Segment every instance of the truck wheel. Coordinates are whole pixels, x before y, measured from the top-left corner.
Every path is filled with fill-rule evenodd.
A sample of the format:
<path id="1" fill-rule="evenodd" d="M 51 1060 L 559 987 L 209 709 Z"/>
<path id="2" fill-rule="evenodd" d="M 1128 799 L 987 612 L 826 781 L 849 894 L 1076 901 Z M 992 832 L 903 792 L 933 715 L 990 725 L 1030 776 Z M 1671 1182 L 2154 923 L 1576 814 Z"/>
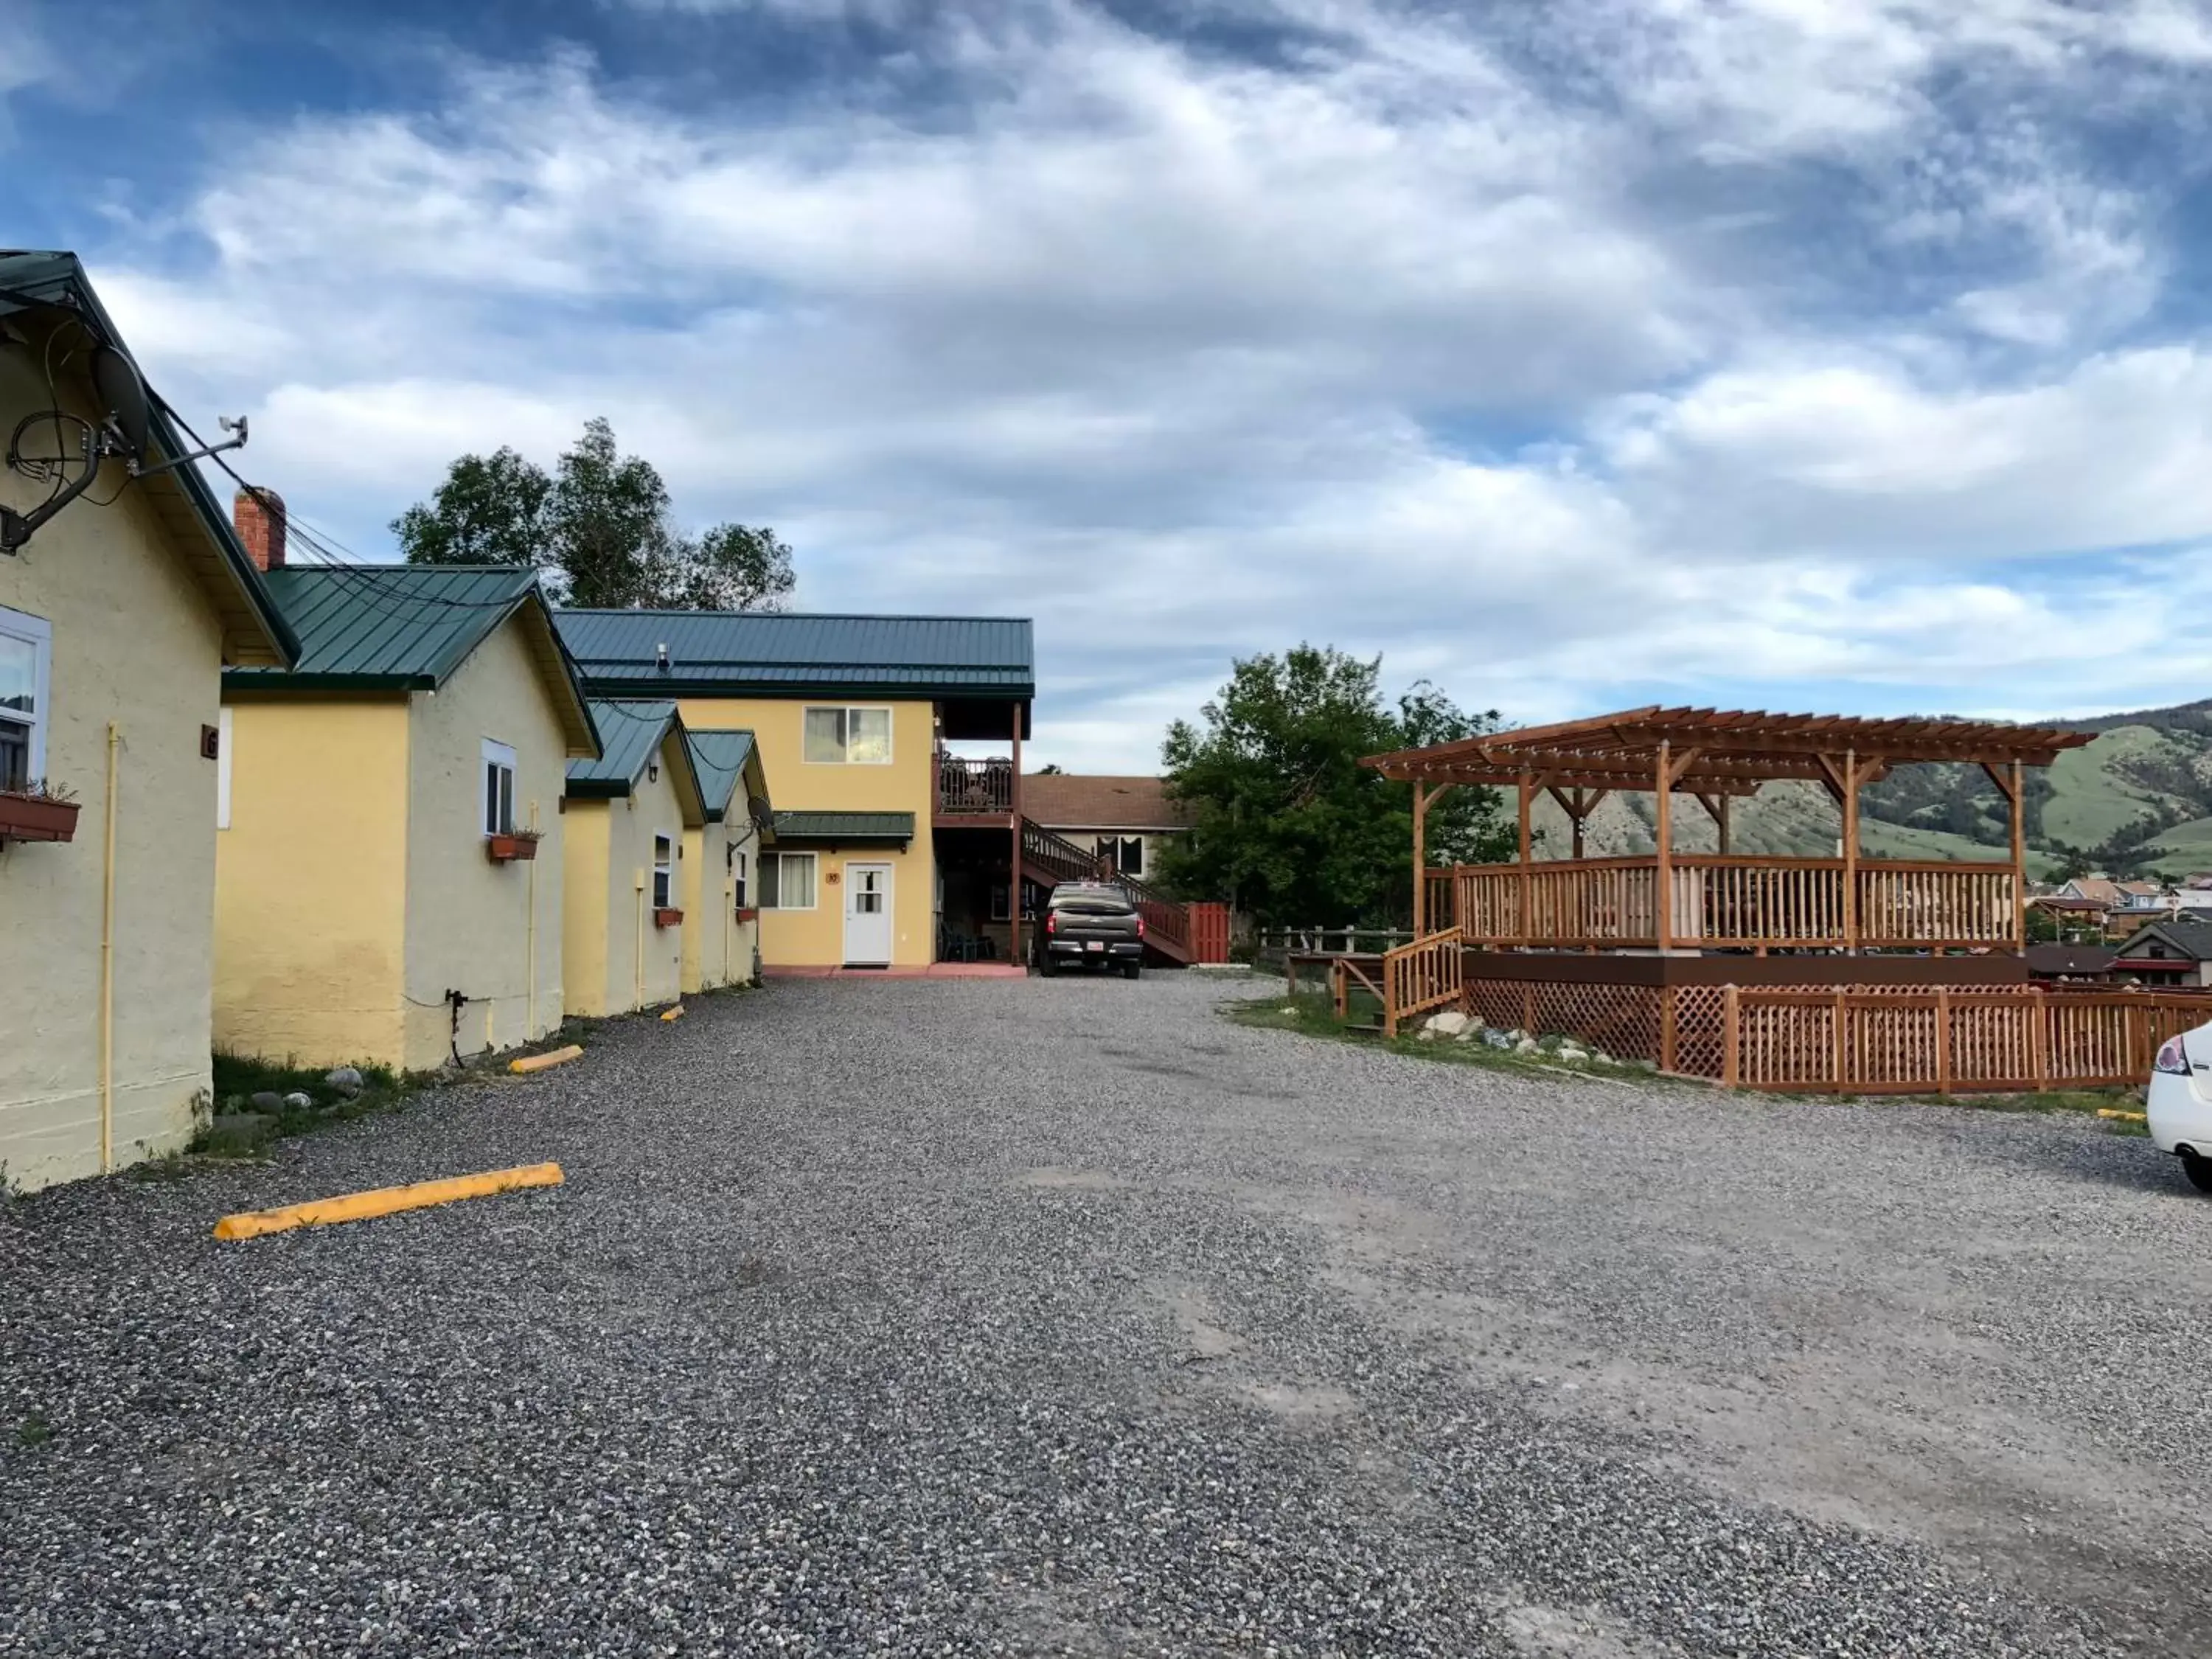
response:
<path id="1" fill-rule="evenodd" d="M 1133 962 L 1123 967 L 1122 971 L 1125 977 L 1133 981 L 1140 977 L 1141 964 Z"/>
<path id="2" fill-rule="evenodd" d="M 2194 1152 L 2185 1152 L 2180 1156 L 2185 1176 L 2199 1192 L 2212 1194 L 2212 1161 Z"/>
<path id="3" fill-rule="evenodd" d="M 1056 974 L 1057 969 L 1054 959 L 1048 951 L 1039 951 L 1037 961 L 1037 970 L 1040 977 L 1052 977 Z"/>

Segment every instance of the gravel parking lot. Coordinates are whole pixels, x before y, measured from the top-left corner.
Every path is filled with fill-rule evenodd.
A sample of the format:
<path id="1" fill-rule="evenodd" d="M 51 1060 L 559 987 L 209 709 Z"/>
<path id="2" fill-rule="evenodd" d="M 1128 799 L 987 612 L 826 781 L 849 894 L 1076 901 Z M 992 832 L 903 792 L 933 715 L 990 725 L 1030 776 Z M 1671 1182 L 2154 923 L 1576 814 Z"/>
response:
<path id="1" fill-rule="evenodd" d="M 1801 1105 L 1452 1067 L 1230 1024 L 1215 1005 L 1251 989 L 1159 974 L 1141 981 L 798 981 L 606 1030 L 580 1066 L 440 1092 L 404 1112 L 285 1146 L 275 1166 L 81 1185 L 0 1206 L 0 1654 L 1360 1654 L 1470 1656 L 2202 1653 L 2211 1646 L 2212 1212 L 2148 1146 L 2067 1119 L 1906 1106 Z M 208 1235 L 224 1211 L 549 1158 L 566 1166 L 565 1188 L 227 1245 Z"/>

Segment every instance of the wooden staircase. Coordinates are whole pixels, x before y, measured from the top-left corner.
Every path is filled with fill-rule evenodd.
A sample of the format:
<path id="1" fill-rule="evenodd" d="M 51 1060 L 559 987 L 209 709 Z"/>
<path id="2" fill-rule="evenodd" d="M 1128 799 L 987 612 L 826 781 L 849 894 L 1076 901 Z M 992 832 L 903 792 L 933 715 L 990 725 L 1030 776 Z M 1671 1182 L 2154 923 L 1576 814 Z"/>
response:
<path id="1" fill-rule="evenodd" d="M 1330 982 L 1334 1014 L 1346 1029 L 1394 1037 L 1421 1014 L 1462 1003 L 1464 993 L 1462 934 L 1456 927 L 1430 934 L 1376 956 L 1347 953 L 1330 961 Z M 1373 1002 L 1380 1008 L 1379 1019 L 1374 1024 L 1352 1024 L 1351 1018 L 1355 996 Z"/>
<path id="2" fill-rule="evenodd" d="M 1103 882 L 1120 887 L 1128 893 L 1145 921 L 1145 940 L 1149 956 L 1172 965 L 1187 965 L 1194 958 L 1188 910 L 1138 878 L 1118 873 L 1097 855 L 1023 817 L 1021 821 L 1022 878 L 1048 890 L 1063 882 Z"/>

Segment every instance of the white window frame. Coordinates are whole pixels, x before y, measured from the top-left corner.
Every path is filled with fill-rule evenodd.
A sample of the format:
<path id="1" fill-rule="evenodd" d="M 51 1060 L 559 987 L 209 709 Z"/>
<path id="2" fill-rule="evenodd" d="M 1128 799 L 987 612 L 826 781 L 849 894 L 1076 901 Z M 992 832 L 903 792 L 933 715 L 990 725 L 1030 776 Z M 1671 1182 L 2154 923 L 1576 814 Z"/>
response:
<path id="1" fill-rule="evenodd" d="M 513 834 L 518 826 L 515 820 L 517 759 L 514 747 L 490 738 L 483 738 L 481 744 L 479 769 L 477 780 L 477 799 L 483 836 Z M 495 823 L 495 811 L 489 794 L 489 774 L 494 767 L 502 768 L 507 775 L 507 823 Z"/>
<path id="2" fill-rule="evenodd" d="M 744 848 L 734 848 L 732 862 L 732 871 L 733 881 L 733 913 L 740 913 L 748 908 L 749 883 L 749 854 Z"/>
<path id="3" fill-rule="evenodd" d="M 894 760 L 896 725 L 894 710 L 888 705 L 805 705 L 802 706 L 801 757 L 803 764 L 842 765 L 890 765 Z M 884 750 L 880 759 L 856 760 L 852 757 L 851 723 L 855 714 L 881 714 L 884 719 Z M 835 759 L 817 759 L 808 753 L 808 728 L 812 714 L 833 712 L 840 716 L 839 739 L 840 755 Z"/>
<path id="4" fill-rule="evenodd" d="M 652 893 L 654 909 L 676 908 L 675 870 L 678 840 L 674 836 L 654 832 L 652 872 Z"/>
<path id="5" fill-rule="evenodd" d="M 217 728 L 217 827 L 220 831 L 231 828 L 232 812 L 234 712 L 228 705 L 219 708 Z"/>
<path id="6" fill-rule="evenodd" d="M 778 860 L 776 903 L 772 906 L 763 904 L 761 908 L 780 910 L 811 911 L 819 908 L 820 883 L 820 866 L 818 855 L 811 852 L 781 852 L 774 854 L 763 854 L 763 862 L 770 857 Z M 793 905 L 784 902 L 787 884 L 783 872 L 787 861 L 805 860 L 809 866 L 808 885 L 810 902 L 804 905 Z"/>
<path id="7" fill-rule="evenodd" d="M 0 717 L 13 725 L 28 726 L 25 785 L 36 784 L 46 779 L 46 738 L 51 714 L 52 625 L 46 619 L 0 606 L 0 635 L 27 643 L 33 647 L 33 709 L 27 720 L 15 712 L 0 713 Z"/>

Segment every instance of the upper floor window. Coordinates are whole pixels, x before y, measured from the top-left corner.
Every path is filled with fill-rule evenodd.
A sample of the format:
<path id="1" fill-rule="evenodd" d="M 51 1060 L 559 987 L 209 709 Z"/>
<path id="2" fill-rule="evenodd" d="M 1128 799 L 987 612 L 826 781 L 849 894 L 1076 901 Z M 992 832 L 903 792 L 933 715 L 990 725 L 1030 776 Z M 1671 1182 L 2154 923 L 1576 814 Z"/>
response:
<path id="1" fill-rule="evenodd" d="M 891 760 L 891 711 L 887 708 L 835 708 L 807 707 L 804 712 L 803 759 L 811 763 L 886 764 Z"/>
<path id="2" fill-rule="evenodd" d="M 508 745 L 486 738 L 482 744 L 482 833 L 486 836 L 511 835 L 515 830 L 514 811 L 515 750 Z"/>
<path id="3" fill-rule="evenodd" d="M 1098 839 L 1097 848 L 1100 860 L 1123 875 L 1140 878 L 1144 876 L 1144 856 L 1145 844 L 1142 838 L 1107 836 Z"/>
<path id="4" fill-rule="evenodd" d="M 0 607 L 0 788 L 19 790 L 45 777 L 52 629 L 45 619 Z"/>

